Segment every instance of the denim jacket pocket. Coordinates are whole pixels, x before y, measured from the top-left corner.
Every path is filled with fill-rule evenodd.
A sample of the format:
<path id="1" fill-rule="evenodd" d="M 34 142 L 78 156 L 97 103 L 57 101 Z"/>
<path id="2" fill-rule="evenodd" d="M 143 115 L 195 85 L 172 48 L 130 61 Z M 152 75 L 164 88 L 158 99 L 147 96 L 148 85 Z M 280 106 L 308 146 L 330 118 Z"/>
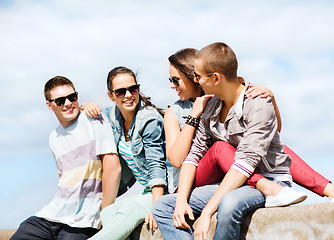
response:
<path id="1" fill-rule="evenodd" d="M 133 143 L 133 152 L 134 156 L 138 156 L 142 151 L 144 147 L 144 146 L 143 142 L 141 138 L 137 138 Z"/>

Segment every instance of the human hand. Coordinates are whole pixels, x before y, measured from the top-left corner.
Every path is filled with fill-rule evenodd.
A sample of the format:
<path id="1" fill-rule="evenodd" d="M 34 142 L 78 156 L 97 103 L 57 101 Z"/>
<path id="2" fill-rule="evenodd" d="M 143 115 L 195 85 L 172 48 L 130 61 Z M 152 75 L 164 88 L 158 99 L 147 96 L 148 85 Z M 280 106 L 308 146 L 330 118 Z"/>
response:
<path id="1" fill-rule="evenodd" d="M 272 99 L 274 95 L 273 95 L 272 91 L 268 89 L 263 86 L 259 85 L 253 85 L 249 84 L 250 88 L 245 92 L 246 97 L 255 97 L 259 96 L 264 98 L 270 96 Z"/>
<path id="2" fill-rule="evenodd" d="M 149 213 L 145 218 L 145 224 L 146 224 L 151 228 L 149 229 L 155 230 L 159 227 L 158 226 L 152 214 L 153 213 Z"/>
<path id="3" fill-rule="evenodd" d="M 202 113 L 209 99 L 210 99 L 214 96 L 212 95 L 203 95 L 205 96 L 197 97 L 193 105 L 192 111 L 191 111 L 190 115 L 193 117 L 198 118 Z"/>
<path id="4" fill-rule="evenodd" d="M 209 230 L 211 221 L 211 217 L 207 216 L 202 216 L 202 215 L 198 218 L 197 223 L 197 225 L 194 232 L 194 239 L 197 240 L 205 240 L 207 239 L 207 235 Z"/>
<path id="5" fill-rule="evenodd" d="M 84 104 L 81 108 L 81 110 L 84 110 L 87 115 L 92 118 L 98 117 L 99 116 L 101 112 L 101 108 L 94 102 L 88 102 Z"/>
<path id="6" fill-rule="evenodd" d="M 188 203 L 186 202 L 179 203 L 177 202 L 173 217 L 173 222 L 175 227 L 180 228 L 186 229 L 190 229 L 190 227 L 186 221 L 185 219 L 185 215 L 189 215 L 188 216 L 190 220 L 194 220 L 194 217 L 193 212 Z"/>

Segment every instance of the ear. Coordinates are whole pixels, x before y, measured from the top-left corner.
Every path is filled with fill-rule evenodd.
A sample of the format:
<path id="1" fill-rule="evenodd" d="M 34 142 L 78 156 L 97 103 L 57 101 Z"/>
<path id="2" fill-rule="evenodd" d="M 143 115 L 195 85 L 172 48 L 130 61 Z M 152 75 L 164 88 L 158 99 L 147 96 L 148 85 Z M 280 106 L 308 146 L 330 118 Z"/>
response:
<path id="1" fill-rule="evenodd" d="M 114 97 L 113 94 L 108 91 L 108 93 L 107 93 L 109 98 L 110 98 L 111 101 L 114 101 Z"/>
<path id="2" fill-rule="evenodd" d="M 213 74 L 215 83 L 213 83 L 217 86 L 218 85 L 223 81 L 224 77 L 224 76 L 216 72 Z"/>
<path id="3" fill-rule="evenodd" d="M 48 101 L 46 101 L 46 104 L 48 108 L 52 111 L 53 111 L 52 104 L 51 106 L 52 103 Z"/>

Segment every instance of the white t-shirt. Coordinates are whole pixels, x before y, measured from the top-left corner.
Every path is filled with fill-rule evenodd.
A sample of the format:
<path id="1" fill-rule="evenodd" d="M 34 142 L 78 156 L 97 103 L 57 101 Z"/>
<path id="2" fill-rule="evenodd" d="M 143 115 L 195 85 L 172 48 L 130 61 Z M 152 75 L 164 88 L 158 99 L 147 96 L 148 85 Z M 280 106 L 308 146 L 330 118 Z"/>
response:
<path id="1" fill-rule="evenodd" d="M 57 165 L 58 171 L 61 176 L 58 185 L 58 190 L 53 200 L 38 212 L 35 216 L 44 218 L 51 221 L 63 223 L 73 227 L 87 227 L 100 228 L 100 206 L 102 199 L 102 163 L 99 155 L 113 153 L 117 153 L 113 133 L 109 122 L 105 116 L 92 119 L 87 117 L 85 113 L 80 113 L 76 121 L 68 127 L 64 128 L 60 125 L 50 134 L 50 147 L 54 155 Z"/>

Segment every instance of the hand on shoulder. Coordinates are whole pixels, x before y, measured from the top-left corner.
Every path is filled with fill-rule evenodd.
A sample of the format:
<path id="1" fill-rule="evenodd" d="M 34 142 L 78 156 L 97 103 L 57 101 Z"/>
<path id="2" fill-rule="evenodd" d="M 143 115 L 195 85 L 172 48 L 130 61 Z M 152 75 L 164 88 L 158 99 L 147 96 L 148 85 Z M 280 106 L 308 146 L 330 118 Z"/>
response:
<path id="1" fill-rule="evenodd" d="M 272 92 L 272 91 L 263 86 L 259 85 L 251 85 L 250 83 L 249 87 L 250 86 L 248 90 L 245 93 L 246 97 L 255 97 L 259 96 L 263 98 L 270 96 L 272 99 L 274 96 Z"/>
<path id="2" fill-rule="evenodd" d="M 99 116 L 101 112 L 101 108 L 98 106 L 96 102 L 88 102 L 84 104 L 83 104 L 80 109 L 80 110 L 84 110 L 87 115 L 92 118 L 95 118 Z"/>
<path id="3" fill-rule="evenodd" d="M 196 118 L 197 118 L 201 115 L 204 110 L 205 107 L 207 103 L 214 95 L 203 95 L 205 96 L 197 97 L 193 105 L 193 108 L 190 114 L 192 116 Z"/>

